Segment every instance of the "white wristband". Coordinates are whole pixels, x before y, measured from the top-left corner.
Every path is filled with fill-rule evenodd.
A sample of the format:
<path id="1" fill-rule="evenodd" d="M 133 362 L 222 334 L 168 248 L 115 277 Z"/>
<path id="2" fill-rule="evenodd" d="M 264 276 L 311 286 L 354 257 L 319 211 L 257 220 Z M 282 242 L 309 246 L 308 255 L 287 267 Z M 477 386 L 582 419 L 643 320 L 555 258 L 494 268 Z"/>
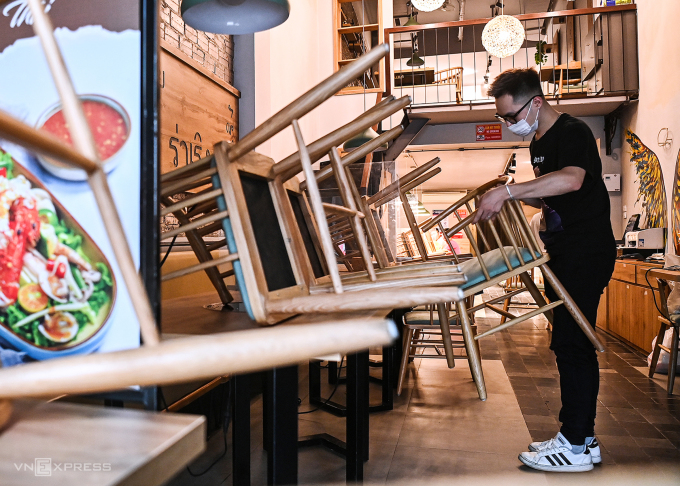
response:
<path id="1" fill-rule="evenodd" d="M 509 185 L 505 185 L 506 189 L 511 200 L 515 200 L 515 199 L 511 193 L 509 187 Z"/>

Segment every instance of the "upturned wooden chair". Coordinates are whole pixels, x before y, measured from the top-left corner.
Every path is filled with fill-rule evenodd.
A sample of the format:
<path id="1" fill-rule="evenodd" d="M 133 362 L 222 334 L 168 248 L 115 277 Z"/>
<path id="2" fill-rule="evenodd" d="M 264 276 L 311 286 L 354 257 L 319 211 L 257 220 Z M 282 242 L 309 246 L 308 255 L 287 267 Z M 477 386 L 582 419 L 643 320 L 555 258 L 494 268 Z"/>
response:
<path id="1" fill-rule="evenodd" d="M 179 221 L 179 226 L 162 233 L 161 240 L 166 240 L 184 233 L 194 253 L 199 261 L 198 265 L 185 268 L 163 275 L 161 280 L 166 281 L 200 271 L 205 272 L 218 294 L 223 304 L 227 304 L 234 299 L 226 287 L 225 279 L 234 275 L 233 267 L 222 270 L 218 267 L 229 264 L 234 259 L 228 254 L 217 259 L 213 258 L 213 252 L 227 249 L 226 238 L 210 243 L 206 242 L 205 236 L 222 229 L 222 220 L 227 212 L 219 211 L 217 199 L 222 192 L 212 186 L 211 176 L 217 171 L 207 173 L 199 163 L 196 167 L 190 166 L 188 170 L 179 175 L 172 172 L 161 176 L 160 198 L 163 206 L 161 216 L 171 214 Z"/>
<path id="2" fill-rule="evenodd" d="M 510 179 L 506 176 L 487 183 L 470 193 L 429 222 L 423 229 L 427 230 L 454 212 L 459 222 L 447 231 L 447 237 L 462 230 L 467 234 L 474 252 L 474 258 L 460 264 L 461 269 L 468 279 L 463 288 L 466 296 L 475 294 L 483 289 L 519 274 L 527 289 L 538 304 L 539 308 L 509 321 L 478 336 L 478 339 L 492 334 L 540 313 L 544 313 L 557 306 L 564 304 L 587 336 L 598 350 L 604 350 L 590 325 L 567 292 L 547 264 L 550 257 L 542 252 L 530 228 L 518 201 L 506 201 L 496 220 L 476 223 L 488 226 L 492 239 L 488 239 L 483 231 L 475 231 L 480 240 L 478 244 L 472 232 L 472 221 L 476 213 L 472 210 L 471 202 L 495 186 L 508 183 Z M 547 304 L 536 285 L 526 272 L 536 267 L 540 269 L 548 283 L 553 286 L 560 300 Z M 465 205 L 470 215 L 461 220 L 456 210 Z"/>
<path id="3" fill-rule="evenodd" d="M 462 230 L 467 234 L 475 257 L 459 264 L 468 281 L 460 287 L 466 297 L 474 295 L 489 287 L 518 274 L 539 307 L 519 316 L 507 315 L 509 320 L 475 336 L 475 341 L 486 337 L 542 313 L 552 321 L 551 310 L 558 305 L 565 305 L 570 313 L 597 350 L 603 352 L 604 348 L 596 336 L 593 328 L 547 264 L 550 256 L 542 253 L 525 217 L 519 202 L 514 200 L 506 201 L 501 211 L 495 220 L 471 224 L 475 216 L 471 203 L 486 192 L 500 184 L 507 184 L 511 180 L 507 175 L 486 183 L 459 200 L 422 228 L 427 231 L 449 215 L 455 214 L 459 222 L 447 231 L 446 236 L 450 236 Z M 560 300 L 547 303 L 527 272 L 536 266 L 540 269 L 546 280 L 554 289 Z M 456 305 L 458 317 L 462 322 L 469 321 L 469 313 L 462 298 Z M 469 216 L 463 219 L 458 216 L 457 209 L 462 207 L 467 208 Z M 485 236 L 485 232 L 474 226 L 487 226 L 490 239 Z M 477 229 L 476 239 L 472 229 Z M 477 372 L 481 375 L 481 367 Z"/>

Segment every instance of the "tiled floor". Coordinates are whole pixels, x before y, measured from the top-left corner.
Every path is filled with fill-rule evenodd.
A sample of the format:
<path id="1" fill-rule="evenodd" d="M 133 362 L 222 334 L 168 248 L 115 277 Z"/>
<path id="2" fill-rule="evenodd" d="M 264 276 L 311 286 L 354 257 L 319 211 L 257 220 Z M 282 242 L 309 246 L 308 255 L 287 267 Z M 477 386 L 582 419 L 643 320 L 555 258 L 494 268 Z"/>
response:
<path id="1" fill-rule="evenodd" d="M 627 471 L 657 471 L 659 466 L 665 467 L 663 479 L 680 485 L 680 387 L 670 398 L 660 384 L 665 376 L 652 381 L 638 369 L 646 366 L 645 357 L 601 332 L 607 349 L 600 357 L 601 381 L 596 431 L 602 447 L 603 463 L 587 476 L 546 474 L 533 471 L 520 464 L 516 456 L 533 440 L 543 440 L 554 436 L 559 427 L 557 419 L 560 403 L 558 376 L 552 352 L 548 349 L 549 335 L 544 317 L 538 317 L 481 341 L 484 371 L 488 394 L 486 403 L 479 400 L 466 363 L 462 359 L 453 370 L 447 369 L 444 360 L 418 360 L 410 369 L 402 396 L 396 397 L 394 411 L 370 414 L 370 459 L 365 465 L 365 482 L 373 484 L 412 484 L 444 478 L 462 479 L 472 476 L 491 479 L 501 477 L 506 482 L 537 484 L 594 479 L 612 484 L 630 477 Z M 299 450 L 299 480 L 301 484 L 344 483 L 344 459 L 322 448 L 315 447 Z M 252 402 L 252 484 L 266 484 L 266 456 L 262 450 L 261 398 Z M 299 416 L 299 434 L 304 435 L 326 432 L 344 440 L 344 420 L 321 411 Z M 231 484 L 230 452 L 203 476 L 195 479 L 186 472 L 171 482 L 171 486 Z M 223 451 L 222 436 L 217 434 L 210 440 L 208 452 L 191 466 L 193 471 L 203 470 Z M 480 331 L 498 322 L 497 316 L 487 311 L 478 313 L 477 323 Z M 301 367 L 300 380 L 301 411 L 310 409 L 306 399 L 306 370 Z M 380 401 L 378 387 L 372 385 L 373 400 Z M 342 401 L 343 388 L 333 398 Z M 328 396 L 330 388 L 321 395 Z"/>

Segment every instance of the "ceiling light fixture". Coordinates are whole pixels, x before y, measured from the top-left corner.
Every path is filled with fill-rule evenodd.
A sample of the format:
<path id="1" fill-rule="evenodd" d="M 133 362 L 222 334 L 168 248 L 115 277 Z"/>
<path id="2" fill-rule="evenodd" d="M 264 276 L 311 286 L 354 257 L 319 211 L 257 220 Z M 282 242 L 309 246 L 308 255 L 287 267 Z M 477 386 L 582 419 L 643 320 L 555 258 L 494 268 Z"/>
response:
<path id="1" fill-rule="evenodd" d="M 290 6 L 288 0 L 183 0 L 181 7 L 181 12 L 184 22 L 196 30 L 219 34 L 236 35 L 247 34 L 267 30 L 279 25 L 288 19 L 290 12 Z"/>
<path id="2" fill-rule="evenodd" d="M 418 23 L 416 18 L 412 13 L 409 17 L 408 21 L 403 25 L 406 26 L 417 26 L 422 24 Z"/>
<path id="3" fill-rule="evenodd" d="M 525 31 L 520 21 L 514 17 L 503 15 L 503 8 L 500 15 L 494 18 L 485 25 L 482 34 L 482 43 L 485 49 L 492 55 L 500 58 L 504 58 L 515 54 L 521 47 L 525 38 Z"/>
<path id="4" fill-rule="evenodd" d="M 426 63 L 423 59 L 418 56 L 418 51 L 414 51 L 410 59 L 406 62 L 406 65 L 410 67 L 415 67 L 422 66 Z"/>
<path id="5" fill-rule="evenodd" d="M 411 0 L 411 4 L 418 10 L 421 11 L 430 12 L 435 10 L 439 8 L 443 5 L 445 0 Z"/>

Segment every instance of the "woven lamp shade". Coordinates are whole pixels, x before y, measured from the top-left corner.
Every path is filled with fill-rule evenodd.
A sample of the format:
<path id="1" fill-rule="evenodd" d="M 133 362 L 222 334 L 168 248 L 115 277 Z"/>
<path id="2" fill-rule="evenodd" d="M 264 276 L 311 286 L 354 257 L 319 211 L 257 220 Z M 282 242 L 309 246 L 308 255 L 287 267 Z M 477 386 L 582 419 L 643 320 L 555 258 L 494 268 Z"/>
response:
<path id="1" fill-rule="evenodd" d="M 411 0 L 411 4 L 418 10 L 428 12 L 435 10 L 439 8 L 444 4 L 444 0 Z"/>
<path id="2" fill-rule="evenodd" d="M 500 58 L 504 58 L 515 54 L 521 47 L 525 38 L 525 32 L 523 27 L 519 20 L 512 16 L 501 15 L 494 18 L 485 25 L 482 34 L 482 43 L 486 50 L 492 55 Z"/>

